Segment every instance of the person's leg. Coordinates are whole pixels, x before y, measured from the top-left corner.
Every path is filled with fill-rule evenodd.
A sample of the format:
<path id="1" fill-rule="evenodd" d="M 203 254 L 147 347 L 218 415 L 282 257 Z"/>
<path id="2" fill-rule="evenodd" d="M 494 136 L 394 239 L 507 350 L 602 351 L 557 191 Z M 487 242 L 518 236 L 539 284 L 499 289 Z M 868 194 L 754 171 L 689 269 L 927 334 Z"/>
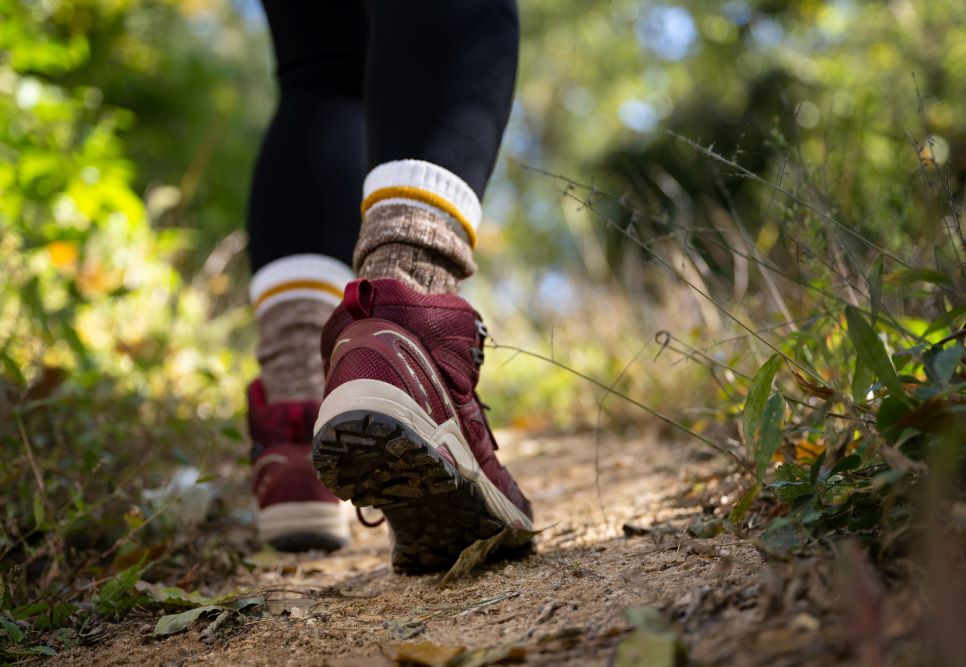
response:
<path id="1" fill-rule="evenodd" d="M 264 0 L 276 56 L 279 103 L 259 153 L 251 188 L 248 222 L 253 277 L 250 291 L 259 326 L 258 356 L 268 401 L 320 398 L 325 380 L 317 346 L 322 326 L 340 300 L 344 284 L 353 278 L 351 263 L 360 223 L 359 200 L 366 168 L 366 150 L 363 84 L 368 27 L 362 2 L 331 3 L 314 0 Z"/>
<path id="2" fill-rule="evenodd" d="M 353 263 L 359 275 L 372 278 L 394 277 L 424 292 L 455 292 L 459 281 L 476 271 L 471 255 L 481 214 L 480 199 L 491 173 L 511 106 L 517 66 L 519 34 L 517 10 L 514 0 L 430 0 L 416 4 L 381 0 L 366 0 L 371 24 L 365 92 L 369 164 L 363 199 L 364 220 Z"/>
<path id="3" fill-rule="evenodd" d="M 532 529 L 531 505 L 496 457 L 493 437 L 475 392 L 487 333 L 473 307 L 455 294 L 459 281 L 473 272 L 472 249 L 481 214 L 480 199 L 492 169 L 511 104 L 516 69 L 518 32 L 516 8 L 512 0 L 423 0 L 417 3 L 368 0 L 371 30 L 366 82 L 366 104 L 370 165 L 364 188 L 364 219 L 353 261 L 362 279 L 348 284 L 343 301 L 323 331 L 322 352 L 328 373 L 314 441 L 313 462 L 322 480 L 340 497 L 382 509 L 394 536 L 393 566 L 404 573 L 450 566 L 469 543 L 494 536 L 507 527 Z M 509 531 L 517 547 L 529 542 L 529 531 Z"/>
<path id="4" fill-rule="evenodd" d="M 262 376 L 249 389 L 249 422 L 256 493 L 259 506 L 256 522 L 260 538 L 283 550 L 330 549 L 343 545 L 348 537 L 347 517 L 336 496 L 320 484 L 309 460 L 313 430 L 324 388 L 324 373 L 319 351 L 320 334 L 353 274 L 350 265 L 360 223 L 359 203 L 366 166 L 365 122 L 362 96 L 368 26 L 362 2 L 331 3 L 314 0 L 264 0 L 276 54 L 279 101 L 277 111 L 265 136 L 252 181 L 248 221 L 250 257 L 253 273 L 249 294 L 256 312 L 259 337 L 257 351 Z"/>

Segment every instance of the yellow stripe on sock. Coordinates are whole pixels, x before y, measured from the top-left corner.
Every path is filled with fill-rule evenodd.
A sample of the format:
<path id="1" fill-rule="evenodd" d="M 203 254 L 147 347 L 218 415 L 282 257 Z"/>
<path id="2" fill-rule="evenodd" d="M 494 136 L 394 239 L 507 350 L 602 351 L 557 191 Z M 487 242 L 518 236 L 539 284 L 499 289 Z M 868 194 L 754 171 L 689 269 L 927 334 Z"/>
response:
<path id="1" fill-rule="evenodd" d="M 333 295 L 337 298 L 341 300 L 344 295 L 342 290 L 326 282 L 311 280 L 295 280 L 282 283 L 271 288 L 262 293 L 253 304 L 256 309 L 265 301 L 269 298 L 276 295 L 287 291 L 301 289 L 313 289 L 322 291 Z"/>
<path id="2" fill-rule="evenodd" d="M 366 197 L 362 205 L 362 213 L 364 214 L 374 205 L 380 201 L 393 198 L 404 198 L 422 202 L 438 208 L 458 221 L 466 233 L 471 248 L 475 248 L 477 237 L 476 233 L 472 225 L 462 212 L 448 200 L 431 191 L 411 186 L 393 186 L 376 190 Z"/>

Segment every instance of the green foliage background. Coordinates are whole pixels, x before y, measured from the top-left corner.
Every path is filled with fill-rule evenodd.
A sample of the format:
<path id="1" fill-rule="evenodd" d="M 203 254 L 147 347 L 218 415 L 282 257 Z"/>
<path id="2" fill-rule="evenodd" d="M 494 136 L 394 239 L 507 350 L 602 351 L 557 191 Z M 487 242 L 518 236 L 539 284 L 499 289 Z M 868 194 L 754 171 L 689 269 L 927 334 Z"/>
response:
<path id="1" fill-rule="evenodd" d="M 943 242 L 940 204 L 924 195 L 917 152 L 929 135 L 954 192 L 962 181 L 966 122 L 956 110 L 966 88 L 964 11 L 957 2 L 794 2 L 666 3 L 620 0 L 586 3 L 531 0 L 520 4 L 524 36 L 517 104 L 490 194 L 481 248 L 482 279 L 470 281 L 469 294 L 485 304 L 496 326 L 526 345 L 548 347 L 551 332 L 590 370 L 609 376 L 634 353 L 637 338 L 623 335 L 625 326 L 651 337 L 659 329 L 691 330 L 715 324 L 693 304 L 667 321 L 660 303 L 673 298 L 655 272 L 640 271 L 639 253 L 586 208 L 560 197 L 560 184 L 526 167 L 562 174 L 623 198 L 637 209 L 635 227 L 644 239 L 686 233 L 708 219 L 733 218 L 777 262 L 800 260 L 783 251 L 792 244 L 821 256 L 823 243 L 804 219 L 781 218 L 783 202 L 665 133 L 668 128 L 772 180 L 799 183 L 837 218 L 886 248 L 916 248 L 924 258 Z M 224 415 L 239 408 L 241 377 L 252 374 L 244 298 L 243 223 L 250 166 L 274 102 L 269 46 L 260 10 L 254 3 L 222 0 L 76 1 L 25 2 L 5 0 L 3 8 L 3 151 L 2 194 L 5 304 L 1 349 L 28 382 L 46 365 L 83 368 L 142 385 L 164 365 L 169 381 L 155 380 L 155 394 L 200 392 L 212 374 L 220 381 L 207 400 Z M 563 372 L 549 371 L 547 386 L 528 394 L 521 383 L 533 375 L 530 362 L 519 360 L 493 382 L 510 421 L 576 425 L 595 409 Z M 566 333 L 573 314 L 593 306 L 601 289 L 627 296 L 632 315 L 600 349 L 578 344 L 586 332 Z M 732 280 L 746 269 L 701 239 L 695 242 L 713 277 L 754 299 L 757 276 Z M 625 225 L 632 216 L 611 203 L 608 211 Z M 559 407 L 582 404 L 575 418 Z"/>
<path id="2" fill-rule="evenodd" d="M 490 351 L 483 389 L 498 423 L 524 428 L 641 427 L 642 413 L 601 386 L 645 405 L 754 464 L 753 497 L 766 488 L 790 509 L 774 543 L 882 521 L 881 493 L 904 508 L 900 480 L 915 478 L 961 413 L 965 243 L 961 212 L 966 169 L 966 8 L 960 0 L 731 0 L 724 2 L 521 0 L 523 47 L 517 100 L 488 198 L 480 245 L 481 277 L 469 281 L 466 294 L 484 310 L 497 342 L 538 352 L 559 365 L 511 350 Z M 0 0 L 0 484 L 0 561 L 18 563 L 0 583 L 0 610 L 30 601 L 32 591 L 60 586 L 81 562 L 96 575 L 130 566 L 152 546 L 141 516 L 129 510 L 179 462 L 209 469 L 215 460 L 243 460 L 247 452 L 239 426 L 245 383 L 255 375 L 242 226 L 251 164 L 274 104 L 268 37 L 259 9 L 250 0 Z M 596 389 L 560 365 L 599 380 Z M 750 499 L 733 519 L 746 523 Z M 18 623 L 38 612 L 22 605 Z"/>

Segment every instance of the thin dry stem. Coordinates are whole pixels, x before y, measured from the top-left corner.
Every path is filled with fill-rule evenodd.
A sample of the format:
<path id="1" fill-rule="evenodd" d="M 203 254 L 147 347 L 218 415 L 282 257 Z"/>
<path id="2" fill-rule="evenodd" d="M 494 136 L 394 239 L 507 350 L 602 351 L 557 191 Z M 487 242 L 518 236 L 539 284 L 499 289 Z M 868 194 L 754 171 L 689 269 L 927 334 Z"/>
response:
<path id="1" fill-rule="evenodd" d="M 583 373 L 573 368 L 544 355 L 515 346 L 498 344 L 493 343 L 489 346 L 494 349 L 503 349 L 511 351 L 544 361 L 573 374 L 641 409 L 664 422 L 687 433 L 718 452 L 731 457 L 743 470 L 751 470 L 751 466 L 733 451 L 690 428 L 679 421 L 634 399 L 623 393 L 615 390 L 599 380 Z"/>

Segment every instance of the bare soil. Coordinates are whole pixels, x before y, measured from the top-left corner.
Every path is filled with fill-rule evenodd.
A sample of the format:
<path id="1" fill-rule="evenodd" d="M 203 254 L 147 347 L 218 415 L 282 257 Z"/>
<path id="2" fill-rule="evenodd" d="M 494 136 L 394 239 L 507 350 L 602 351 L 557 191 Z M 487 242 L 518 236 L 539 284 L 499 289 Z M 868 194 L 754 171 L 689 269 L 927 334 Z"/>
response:
<path id="1" fill-rule="evenodd" d="M 387 528 L 368 529 L 356 523 L 352 545 L 338 553 L 290 555 L 262 551 L 249 554 L 249 568 L 241 567 L 211 592 L 250 589 L 269 599 L 262 612 L 211 640 L 201 634 L 208 623 L 198 622 L 179 635 L 157 640 L 150 635 L 158 616 L 147 614 L 110 630 L 99 644 L 68 650 L 51 661 L 59 665 L 392 665 L 401 645 L 414 641 L 471 649 L 516 646 L 527 665 L 607 665 L 630 628 L 621 610 L 642 605 L 656 608 L 673 623 L 692 663 L 707 665 L 821 665 L 849 663 L 843 618 L 834 597 L 831 564 L 819 557 L 768 565 L 752 540 L 728 531 L 703 539 L 690 536 L 686 527 L 713 517 L 724 518 L 747 482 L 695 445 L 666 443 L 653 433 L 630 439 L 605 438 L 599 444 L 599 466 L 595 466 L 596 436 L 535 437 L 504 433 L 501 454 L 533 501 L 540 533 L 535 554 L 518 561 L 494 563 L 440 591 L 438 575 L 413 577 L 393 574 L 389 565 L 390 542 Z M 633 527 L 635 535 L 625 535 L 625 523 Z"/>

